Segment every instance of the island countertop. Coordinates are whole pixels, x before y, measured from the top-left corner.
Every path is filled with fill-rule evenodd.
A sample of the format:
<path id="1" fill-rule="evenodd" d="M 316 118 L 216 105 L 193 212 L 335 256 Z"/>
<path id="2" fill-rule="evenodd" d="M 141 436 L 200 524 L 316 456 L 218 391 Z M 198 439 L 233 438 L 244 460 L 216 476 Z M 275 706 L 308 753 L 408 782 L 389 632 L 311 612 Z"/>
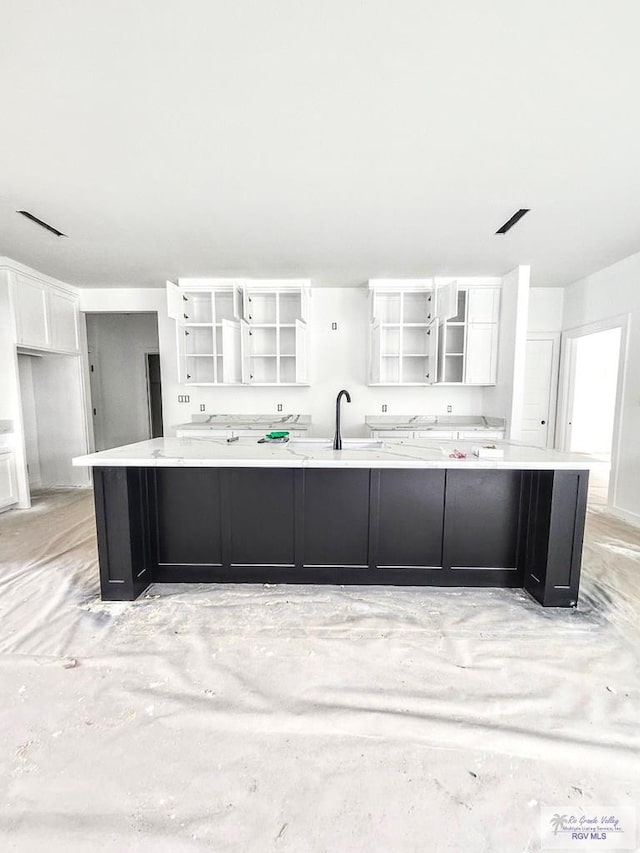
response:
<path id="1" fill-rule="evenodd" d="M 281 468 L 378 468 L 564 470 L 589 469 L 591 458 L 581 454 L 571 454 L 508 442 L 491 442 L 503 450 L 503 458 L 479 458 L 473 455 L 472 448 L 483 441 L 453 441 L 430 439 L 370 441 L 357 439 L 343 439 L 343 450 L 333 451 L 330 439 L 296 439 L 284 444 L 259 444 L 254 438 L 245 438 L 229 443 L 224 439 L 204 438 L 158 438 L 77 457 L 73 461 L 74 466 L 105 467 Z M 454 450 L 466 452 L 467 458 L 450 458 Z"/>

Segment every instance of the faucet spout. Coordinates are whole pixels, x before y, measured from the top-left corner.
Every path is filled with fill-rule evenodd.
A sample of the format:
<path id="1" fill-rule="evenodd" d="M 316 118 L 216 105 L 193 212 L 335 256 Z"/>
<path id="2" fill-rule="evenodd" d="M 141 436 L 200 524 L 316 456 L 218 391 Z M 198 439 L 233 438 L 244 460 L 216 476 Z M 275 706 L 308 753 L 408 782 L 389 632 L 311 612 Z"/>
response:
<path id="1" fill-rule="evenodd" d="M 338 394 L 336 400 L 336 426 L 333 444 L 333 450 L 342 450 L 342 440 L 340 428 L 340 418 L 341 408 L 340 406 L 342 397 L 345 397 L 348 403 L 351 403 L 351 398 L 349 392 L 343 388 Z"/>

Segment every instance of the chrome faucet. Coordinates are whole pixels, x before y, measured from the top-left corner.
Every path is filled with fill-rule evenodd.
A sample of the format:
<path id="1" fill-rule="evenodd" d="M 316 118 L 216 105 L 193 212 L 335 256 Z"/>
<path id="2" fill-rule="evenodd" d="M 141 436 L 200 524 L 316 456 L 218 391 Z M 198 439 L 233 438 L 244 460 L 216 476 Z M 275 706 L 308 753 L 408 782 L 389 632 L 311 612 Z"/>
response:
<path id="1" fill-rule="evenodd" d="M 333 444 L 333 450 L 342 450 L 342 439 L 340 429 L 340 407 L 342 396 L 346 397 L 347 402 L 351 404 L 351 398 L 349 392 L 343 389 L 338 393 L 336 401 L 336 427 Z"/>

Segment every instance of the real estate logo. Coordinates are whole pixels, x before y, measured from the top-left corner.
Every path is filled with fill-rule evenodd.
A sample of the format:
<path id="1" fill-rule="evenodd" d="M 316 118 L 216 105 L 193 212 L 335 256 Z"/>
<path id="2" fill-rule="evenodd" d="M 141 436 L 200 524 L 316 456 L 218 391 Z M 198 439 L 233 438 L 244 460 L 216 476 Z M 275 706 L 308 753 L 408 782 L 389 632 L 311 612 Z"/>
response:
<path id="1" fill-rule="evenodd" d="M 540 822 L 541 848 L 547 850 L 595 849 L 600 850 L 637 850 L 636 819 L 636 808 L 629 806 L 592 806 L 570 811 L 564 807 L 541 807 Z"/>

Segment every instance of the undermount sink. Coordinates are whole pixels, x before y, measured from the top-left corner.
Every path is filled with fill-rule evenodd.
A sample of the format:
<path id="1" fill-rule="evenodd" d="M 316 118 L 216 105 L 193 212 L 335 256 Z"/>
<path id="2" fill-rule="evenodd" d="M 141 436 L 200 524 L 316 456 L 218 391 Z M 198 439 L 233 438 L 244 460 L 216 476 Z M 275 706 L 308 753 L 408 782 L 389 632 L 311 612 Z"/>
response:
<path id="1" fill-rule="evenodd" d="M 311 451 L 318 450 L 333 450 L 333 441 L 330 439 L 319 439 L 296 439 L 288 441 L 288 447 L 292 449 L 302 451 L 307 450 Z M 374 450 L 384 448 L 385 442 L 373 439 L 369 440 L 365 439 L 343 439 L 343 444 L 342 451 L 359 450 Z"/>

